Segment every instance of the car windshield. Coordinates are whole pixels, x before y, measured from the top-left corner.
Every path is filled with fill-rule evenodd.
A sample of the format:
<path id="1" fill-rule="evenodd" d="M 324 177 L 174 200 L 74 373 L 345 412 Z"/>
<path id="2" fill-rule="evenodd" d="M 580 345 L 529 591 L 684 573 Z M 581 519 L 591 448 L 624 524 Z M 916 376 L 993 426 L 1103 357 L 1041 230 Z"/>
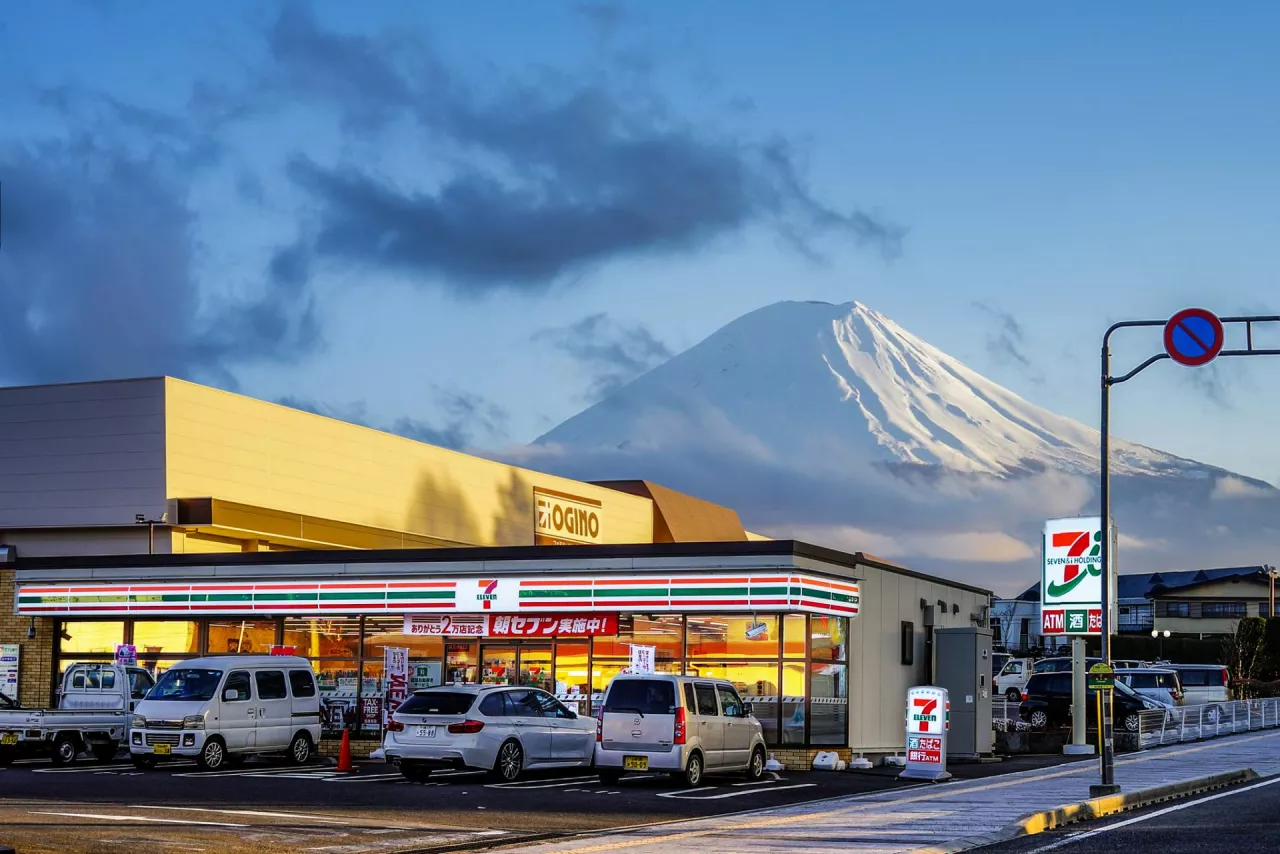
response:
<path id="1" fill-rule="evenodd" d="M 668 715 L 675 714 L 676 701 L 673 683 L 663 680 L 623 679 L 612 682 L 604 706 L 605 712 L 638 712 L 644 714 L 657 714 Z"/>
<path id="2" fill-rule="evenodd" d="M 222 670 L 215 670 L 188 668 L 174 668 L 165 672 L 146 696 L 146 700 L 205 701 L 213 698 L 223 675 Z"/>
<path id="3" fill-rule="evenodd" d="M 466 713 L 474 701 L 477 695 L 473 693 L 452 691 L 425 691 L 413 695 L 404 701 L 396 710 L 396 714 L 429 715 L 461 715 Z"/>

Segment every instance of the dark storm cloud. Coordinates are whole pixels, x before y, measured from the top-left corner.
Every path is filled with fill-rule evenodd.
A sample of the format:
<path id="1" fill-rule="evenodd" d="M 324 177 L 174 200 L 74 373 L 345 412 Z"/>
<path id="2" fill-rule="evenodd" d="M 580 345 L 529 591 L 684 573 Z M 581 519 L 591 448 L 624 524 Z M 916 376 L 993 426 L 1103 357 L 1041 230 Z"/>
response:
<path id="1" fill-rule="evenodd" d="M 81 138 L 66 142 L 0 147 L 0 179 L 4 188 L 4 244 L 0 256 L 0 374 L 8 382 L 54 382 L 163 374 L 207 377 L 234 388 L 226 365 L 238 361 L 295 358 L 319 343 L 313 310 L 296 285 L 269 282 L 256 300 L 215 302 L 204 309 L 192 263 L 199 250 L 193 234 L 195 216 L 187 204 L 188 185 L 163 159 Z"/>
<path id="2" fill-rule="evenodd" d="M 444 417 L 442 426 L 437 426 L 425 420 L 402 417 L 389 424 L 380 423 L 368 417 L 364 401 L 344 404 L 328 404 L 296 396 L 278 397 L 275 402 L 285 406 L 398 435 L 410 439 L 455 450 L 463 450 L 473 446 L 478 439 L 500 440 L 506 437 L 508 414 L 503 408 L 481 396 L 465 392 L 452 391 L 436 388 L 433 396 Z"/>
<path id="3" fill-rule="evenodd" d="M 652 368 L 670 359 L 673 354 L 666 344 L 654 336 L 648 328 L 640 324 L 625 324 L 612 320 L 604 312 L 587 316 L 568 326 L 542 330 L 534 335 L 534 340 L 546 341 L 578 362 L 591 377 L 587 398 L 593 401 L 606 396 Z"/>
<path id="4" fill-rule="evenodd" d="M 307 247 L 319 257 L 352 266 L 399 271 L 465 295 L 482 295 L 504 288 L 536 293 L 594 266 L 617 258 L 688 253 L 755 226 L 775 231 L 800 251 L 813 255 L 815 239 L 829 234 L 896 254 L 904 231 L 865 212 L 833 209 L 812 195 L 784 141 L 746 141 L 672 119 L 669 107 L 653 98 L 622 97 L 601 80 L 544 73 L 489 97 L 470 90 L 419 44 L 410 57 L 395 40 L 334 33 L 318 24 L 307 5 L 289 4 L 270 30 L 268 41 L 274 65 L 268 88 L 339 109 L 345 127 L 372 134 L 396 120 L 412 122 L 435 159 L 413 178 L 394 179 L 370 173 L 362 164 L 324 165 L 299 155 L 288 174 L 318 206 L 319 223 Z"/>

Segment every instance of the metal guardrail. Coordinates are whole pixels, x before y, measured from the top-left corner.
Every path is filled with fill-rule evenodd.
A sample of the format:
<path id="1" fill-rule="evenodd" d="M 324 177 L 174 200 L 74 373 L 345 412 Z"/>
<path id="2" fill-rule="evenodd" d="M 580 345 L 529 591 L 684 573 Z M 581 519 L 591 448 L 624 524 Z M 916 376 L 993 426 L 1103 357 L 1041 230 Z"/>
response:
<path id="1" fill-rule="evenodd" d="M 1144 710 L 1139 713 L 1138 750 L 1262 729 L 1280 727 L 1280 697 L 1157 709 Z"/>

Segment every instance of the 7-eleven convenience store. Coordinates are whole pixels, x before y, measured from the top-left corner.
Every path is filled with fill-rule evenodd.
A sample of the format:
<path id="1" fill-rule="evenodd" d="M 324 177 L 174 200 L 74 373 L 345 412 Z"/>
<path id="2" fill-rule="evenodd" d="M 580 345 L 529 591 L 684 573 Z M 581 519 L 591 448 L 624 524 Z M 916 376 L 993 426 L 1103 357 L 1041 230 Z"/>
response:
<path id="1" fill-rule="evenodd" d="M 729 678 L 747 698 L 780 760 L 803 763 L 817 749 L 872 753 L 900 750 L 904 691 L 924 678 L 927 634 L 921 614 L 927 602 L 933 627 L 979 625 L 986 619 L 990 592 L 934 578 L 858 553 L 848 554 L 789 540 L 591 546 L 537 546 L 220 554 L 16 558 L 16 616 L 54 619 L 52 682 L 70 661 L 111 660 L 118 644 L 133 645 L 139 663 L 158 672 L 201 654 L 262 653 L 281 646 L 312 660 L 320 679 L 328 732 L 337 733 L 345 721 L 376 740 L 389 685 L 386 649 L 405 650 L 410 689 L 453 681 L 531 685 L 550 691 L 584 714 L 592 714 L 609 679 L 630 666 L 636 649 L 651 653 L 654 670 Z"/>

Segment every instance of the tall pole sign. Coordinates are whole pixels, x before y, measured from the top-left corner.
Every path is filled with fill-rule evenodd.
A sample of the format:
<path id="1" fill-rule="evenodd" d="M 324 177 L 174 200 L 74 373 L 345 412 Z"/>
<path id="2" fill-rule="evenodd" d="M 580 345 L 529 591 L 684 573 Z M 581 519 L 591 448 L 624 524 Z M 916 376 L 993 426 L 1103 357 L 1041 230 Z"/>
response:
<path id="1" fill-rule="evenodd" d="M 1102 519 L 1111 519 L 1109 410 L 1111 387 L 1128 381 L 1156 362 L 1169 359 L 1188 367 L 1201 367 L 1220 357 L 1264 355 L 1280 355 L 1280 349 L 1255 348 L 1253 337 L 1254 324 L 1280 322 L 1280 316 L 1244 316 L 1219 318 L 1205 309 L 1189 308 L 1178 312 L 1167 320 L 1141 320 L 1116 322 L 1104 333 L 1101 351 L 1100 498 Z M 1119 329 L 1163 327 L 1164 352 L 1152 356 L 1127 373 L 1113 378 L 1110 363 L 1110 338 Z M 1100 692 L 1103 704 L 1101 720 L 1102 736 L 1100 746 L 1101 783 L 1090 787 L 1094 797 L 1117 793 L 1121 789 L 1114 781 L 1114 751 L 1112 727 L 1112 692 Z M 1101 550 L 1103 602 L 1111 599 L 1111 546 L 1108 537 L 1103 537 Z M 1115 628 L 1108 609 L 1102 609 L 1101 656 L 1105 663 L 1111 663 L 1111 637 Z M 1246 338 L 1244 349 L 1225 349 L 1227 325 L 1243 326 Z"/>

